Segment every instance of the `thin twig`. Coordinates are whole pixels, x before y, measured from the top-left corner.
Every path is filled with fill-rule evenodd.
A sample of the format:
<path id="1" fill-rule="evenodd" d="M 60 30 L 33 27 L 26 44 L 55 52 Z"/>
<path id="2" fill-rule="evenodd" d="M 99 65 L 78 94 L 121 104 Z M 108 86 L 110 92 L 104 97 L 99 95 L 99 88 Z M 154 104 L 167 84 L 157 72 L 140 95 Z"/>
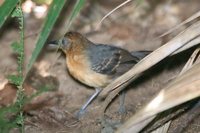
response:
<path id="1" fill-rule="evenodd" d="M 132 1 L 133 0 L 126 0 L 126 1 L 119 5 L 115 8 L 105 15 L 97 25 L 95 29 L 97 29 L 95 30 L 99 29 L 103 21 L 114 12 L 121 7 Z"/>

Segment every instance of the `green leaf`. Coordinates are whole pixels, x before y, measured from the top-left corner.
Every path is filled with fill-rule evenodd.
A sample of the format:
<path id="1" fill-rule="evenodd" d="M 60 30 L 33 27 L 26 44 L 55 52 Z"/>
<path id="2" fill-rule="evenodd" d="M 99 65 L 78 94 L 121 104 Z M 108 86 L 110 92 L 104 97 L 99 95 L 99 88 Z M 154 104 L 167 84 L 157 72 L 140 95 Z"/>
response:
<path id="1" fill-rule="evenodd" d="M 24 32 L 22 32 L 24 29 L 24 22 L 22 21 L 24 21 L 22 8 L 18 5 L 13 11 L 11 15 L 11 17 L 16 17 L 18 19 L 19 27 L 21 34 L 21 40 L 23 38 L 23 34 L 22 33 Z"/>
<path id="2" fill-rule="evenodd" d="M 77 1 L 70 16 L 69 19 L 69 21 L 73 21 L 73 20 L 77 15 L 79 13 L 85 2 L 85 0 L 77 0 Z"/>
<path id="3" fill-rule="evenodd" d="M 9 81 L 10 82 L 18 86 L 20 86 L 21 85 L 23 81 L 23 77 L 22 76 L 14 75 L 9 75 L 7 78 Z"/>
<path id="4" fill-rule="evenodd" d="M 23 49 L 18 42 L 13 42 L 11 45 L 12 48 L 14 52 L 18 53 L 18 54 L 24 51 L 23 50 Z"/>
<path id="5" fill-rule="evenodd" d="M 20 109 L 16 103 L 14 104 L 13 104 L 7 107 L 0 108 L 0 133 L 7 133 L 11 130 L 9 129 L 15 128 L 19 128 L 19 126 L 17 122 L 18 122 L 18 118 L 12 117 L 10 116 L 14 116 L 18 117 L 19 116 L 15 116 L 20 112 L 21 107 Z"/>
<path id="6" fill-rule="evenodd" d="M 12 13 L 12 15 L 10 16 L 15 17 L 23 17 L 23 13 L 22 12 L 21 7 L 17 6 Z"/>
<path id="7" fill-rule="evenodd" d="M 69 28 L 71 24 L 78 14 L 82 8 L 85 2 L 85 0 L 77 0 L 72 12 L 69 18 L 69 20 L 65 27 L 65 29 L 64 33 L 66 33 Z"/>
<path id="8" fill-rule="evenodd" d="M 43 26 L 42 30 L 40 34 L 34 50 L 27 66 L 27 74 L 38 56 L 45 43 L 45 42 L 47 39 L 54 24 L 55 24 L 56 20 L 58 17 L 66 1 L 67 0 L 54 0 L 51 5 Z"/>
<path id="9" fill-rule="evenodd" d="M 4 0 L 4 2 L 0 7 L 0 28 L 4 23 L 5 21 L 16 6 L 19 1 L 20 0 Z"/>

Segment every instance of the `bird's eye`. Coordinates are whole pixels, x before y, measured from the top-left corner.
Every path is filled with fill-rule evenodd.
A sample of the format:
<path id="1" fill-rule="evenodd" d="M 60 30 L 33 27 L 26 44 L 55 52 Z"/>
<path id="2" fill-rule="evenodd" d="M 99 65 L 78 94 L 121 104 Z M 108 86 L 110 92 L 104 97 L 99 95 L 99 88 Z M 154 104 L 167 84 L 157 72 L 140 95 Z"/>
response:
<path id="1" fill-rule="evenodd" d="M 62 39 L 62 44 L 65 45 L 69 44 L 68 43 L 68 40 L 65 38 Z"/>

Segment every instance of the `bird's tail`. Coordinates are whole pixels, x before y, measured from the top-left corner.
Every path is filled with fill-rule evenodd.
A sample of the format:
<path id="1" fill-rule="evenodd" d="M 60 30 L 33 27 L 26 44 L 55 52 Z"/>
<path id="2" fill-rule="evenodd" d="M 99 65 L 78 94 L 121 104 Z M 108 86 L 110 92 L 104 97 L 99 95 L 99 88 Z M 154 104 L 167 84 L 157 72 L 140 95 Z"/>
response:
<path id="1" fill-rule="evenodd" d="M 138 60 L 139 61 L 152 52 L 153 51 L 133 51 L 132 50 L 131 55 L 137 58 Z"/>

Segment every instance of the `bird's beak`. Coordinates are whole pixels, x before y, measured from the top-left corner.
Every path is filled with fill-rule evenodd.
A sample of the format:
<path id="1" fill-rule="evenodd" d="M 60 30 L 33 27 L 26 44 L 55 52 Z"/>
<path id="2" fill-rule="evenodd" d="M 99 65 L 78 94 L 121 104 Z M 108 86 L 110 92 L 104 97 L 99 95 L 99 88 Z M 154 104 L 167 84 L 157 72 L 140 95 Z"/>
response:
<path id="1" fill-rule="evenodd" d="M 55 40 L 48 42 L 48 48 L 53 49 L 60 49 L 62 41 L 61 43 L 61 39 L 57 40 Z"/>
<path id="2" fill-rule="evenodd" d="M 66 49 L 68 45 L 69 41 L 64 37 L 65 38 L 61 38 L 61 39 L 48 42 L 48 45 L 50 49 L 62 49 L 63 51 L 66 50 Z"/>

